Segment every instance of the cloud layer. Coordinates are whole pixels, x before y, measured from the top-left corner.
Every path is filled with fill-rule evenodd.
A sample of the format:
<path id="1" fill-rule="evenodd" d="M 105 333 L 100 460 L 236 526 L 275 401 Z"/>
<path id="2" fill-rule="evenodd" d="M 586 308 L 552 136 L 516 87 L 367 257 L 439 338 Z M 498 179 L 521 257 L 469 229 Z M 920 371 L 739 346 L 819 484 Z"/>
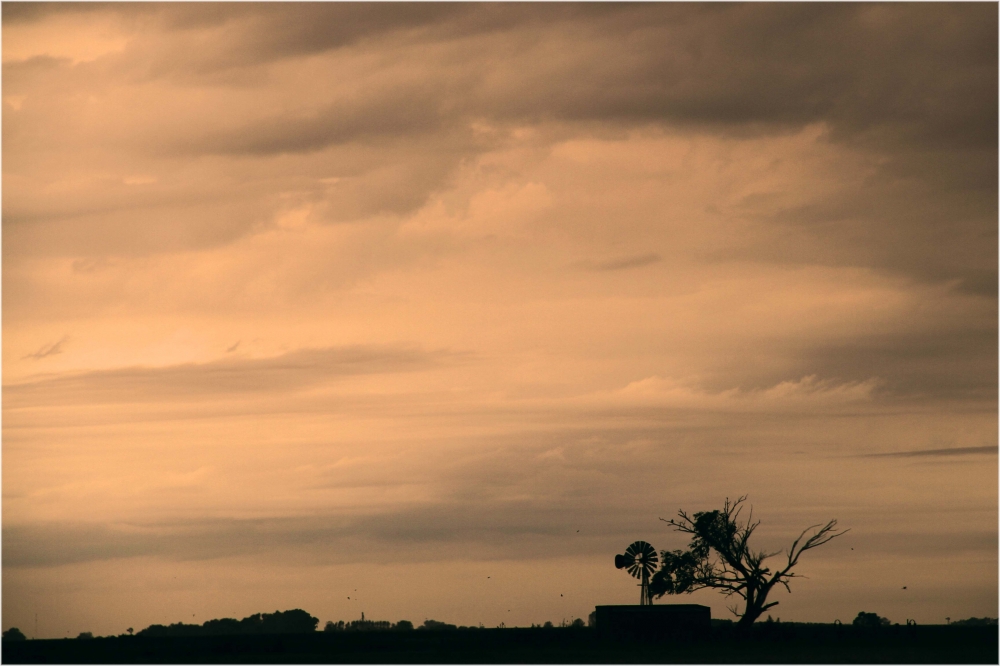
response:
<path id="1" fill-rule="evenodd" d="M 362 609 L 319 596 L 317 580 L 365 579 L 369 612 L 447 613 L 441 621 L 529 624 L 631 598 L 633 590 L 607 563 L 628 541 L 645 537 L 663 549 L 685 545 L 656 518 L 715 507 L 726 497 L 749 493 L 777 548 L 808 524 L 837 517 L 856 541 L 814 559 L 816 579 L 781 603 L 796 619 L 826 621 L 865 609 L 922 622 L 993 613 L 996 587 L 997 312 L 997 9 L 995 5 L 451 4 L 192 4 L 14 3 L 3 7 L 4 626 L 28 626 L 41 605 L 52 635 L 188 617 L 186 604 L 212 616 L 242 616 L 283 603 L 333 615 Z M 908 570 L 921 600 L 898 599 L 882 588 L 886 570 Z M 105 581 L 114 567 L 148 595 L 143 608 Z M 372 552 L 387 553 L 376 574 L 362 572 Z M 507 586 L 486 590 L 486 574 Z"/>

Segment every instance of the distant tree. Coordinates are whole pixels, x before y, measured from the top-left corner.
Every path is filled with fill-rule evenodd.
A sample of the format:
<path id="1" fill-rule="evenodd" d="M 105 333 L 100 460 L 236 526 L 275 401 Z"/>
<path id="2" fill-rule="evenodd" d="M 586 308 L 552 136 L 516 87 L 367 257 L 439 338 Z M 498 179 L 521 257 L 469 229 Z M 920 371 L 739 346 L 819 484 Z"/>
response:
<path id="1" fill-rule="evenodd" d="M 582 618 L 577 618 L 569 625 L 573 628 L 582 628 L 586 626 L 586 624 Z"/>
<path id="2" fill-rule="evenodd" d="M 387 631 L 391 629 L 391 624 L 387 621 L 376 621 L 364 619 L 348 622 L 345 627 L 345 630 L 352 631 Z"/>
<path id="3" fill-rule="evenodd" d="M 419 629 L 434 630 L 457 629 L 456 625 L 445 623 L 431 619 L 427 619 Z"/>
<path id="4" fill-rule="evenodd" d="M 154 624 L 138 631 L 136 635 L 141 637 L 142 636 L 147 636 L 164 635 L 162 631 L 167 628 L 160 624 Z"/>
<path id="5" fill-rule="evenodd" d="M 77 637 L 77 639 L 93 639 L 94 637 L 92 633 L 93 632 L 81 632 Z"/>
<path id="6" fill-rule="evenodd" d="M 316 630 L 319 620 L 300 608 L 286 611 L 276 611 L 272 614 L 263 614 L 261 621 L 261 632 L 268 634 L 291 633 L 310 633 Z"/>
<path id="7" fill-rule="evenodd" d="M 254 633 L 261 633 L 263 624 L 262 613 L 256 613 L 240 620 L 241 633 L 251 634 Z"/>
<path id="8" fill-rule="evenodd" d="M 201 635 L 205 632 L 201 625 L 193 624 L 175 623 L 168 626 L 157 624 L 152 625 L 136 633 L 137 636 L 144 636 L 148 637 L 161 636 L 188 636 Z"/>
<path id="9" fill-rule="evenodd" d="M 295 609 L 287 611 L 276 611 L 272 613 L 256 613 L 239 621 L 239 634 L 270 634 L 309 633 L 316 630 L 319 620 L 301 609 Z"/>
<path id="10" fill-rule="evenodd" d="M 223 635 L 312 633 L 320 621 L 299 608 L 287 611 L 271 613 L 257 613 L 239 620 L 227 618 L 209 620 L 201 625 L 177 623 L 166 626 L 155 624 L 137 632 L 136 636 L 178 636 Z"/>
<path id="11" fill-rule="evenodd" d="M 324 627 L 324 632 L 344 631 L 344 621 L 340 620 L 338 623 L 334 623 L 331 619 L 331 621 L 327 621 Z"/>
<path id="12" fill-rule="evenodd" d="M 549 629 L 553 628 L 553 625 L 551 621 L 546 621 L 543 626 L 543 628 Z"/>
<path id="13" fill-rule="evenodd" d="M 663 520 L 680 532 L 693 535 L 688 550 L 662 551 L 661 567 L 650 580 L 650 593 L 657 598 L 667 594 L 689 593 L 702 588 L 716 588 L 727 596 L 739 595 L 745 602 L 741 613 L 737 603 L 728 609 L 739 618 L 738 626 L 749 626 L 771 607 L 778 605 L 777 601 L 767 602 L 768 595 L 777 584 L 790 591 L 788 581 L 797 575 L 792 572 L 803 552 L 822 545 L 845 533 L 836 529 L 837 521 L 832 520 L 822 526 L 814 525 L 803 531 L 786 552 L 787 560 L 773 572 L 764 564 L 765 560 L 782 552 L 754 551 L 748 541 L 761 521 L 753 521 L 751 506 L 746 522 L 738 520 L 747 496 L 743 496 L 732 502 L 727 498 L 722 510 L 695 513 L 693 517 L 680 510 L 677 519 Z"/>
<path id="14" fill-rule="evenodd" d="M 134 631 L 135 630 L 131 627 L 130 626 L 127 630 L 127 633 L 131 636 L 133 635 Z"/>
<path id="15" fill-rule="evenodd" d="M 414 629 L 412 622 L 405 620 L 401 620 L 394 624 L 392 628 L 396 630 L 400 630 L 409 631 Z"/>
<path id="16" fill-rule="evenodd" d="M 859 612 L 858 616 L 852 622 L 853 626 L 865 628 L 877 628 L 890 625 L 890 620 L 884 617 L 879 616 L 875 613 Z"/>
<path id="17" fill-rule="evenodd" d="M 202 624 L 202 633 L 206 635 L 237 635 L 241 633 L 242 627 L 241 622 L 233 618 L 221 618 L 219 619 L 212 619 L 207 621 Z"/>
<path id="18" fill-rule="evenodd" d="M 16 627 L 12 627 L 2 633 L 2 640 L 26 640 L 26 636 Z"/>
<path id="19" fill-rule="evenodd" d="M 981 618 L 972 617 L 967 619 L 959 620 L 950 623 L 951 625 L 970 626 L 998 626 L 998 618 L 985 617 Z"/>

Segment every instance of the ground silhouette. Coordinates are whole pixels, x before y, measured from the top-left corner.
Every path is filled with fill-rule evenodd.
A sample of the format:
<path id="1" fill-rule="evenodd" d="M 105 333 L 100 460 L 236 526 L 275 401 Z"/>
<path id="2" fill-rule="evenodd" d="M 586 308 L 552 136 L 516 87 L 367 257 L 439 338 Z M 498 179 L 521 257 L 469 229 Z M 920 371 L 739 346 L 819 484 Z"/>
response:
<path id="1" fill-rule="evenodd" d="M 716 621 L 704 637 L 637 640 L 606 639 L 589 627 L 483 628 L 398 631 L 388 630 L 226 635 L 118 636 L 91 639 L 5 640 L 3 663 L 399 663 L 883 663 L 997 663 L 997 634 L 995 626 L 942 625 L 888 625 L 874 629 L 845 625 L 764 622 L 746 627 Z"/>

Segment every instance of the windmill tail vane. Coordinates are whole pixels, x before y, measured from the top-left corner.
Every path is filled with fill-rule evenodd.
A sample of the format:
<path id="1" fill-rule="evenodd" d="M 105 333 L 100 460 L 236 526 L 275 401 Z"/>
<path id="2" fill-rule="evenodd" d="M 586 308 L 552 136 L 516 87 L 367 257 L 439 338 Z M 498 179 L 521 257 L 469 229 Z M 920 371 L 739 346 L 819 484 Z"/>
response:
<path id="1" fill-rule="evenodd" d="M 652 605 L 652 600 L 649 590 L 649 584 L 650 576 L 655 569 L 658 562 L 658 556 L 654 548 L 646 541 L 636 541 L 627 548 L 624 554 L 615 555 L 615 566 L 619 569 L 626 569 L 629 574 L 640 580 L 640 605 Z"/>

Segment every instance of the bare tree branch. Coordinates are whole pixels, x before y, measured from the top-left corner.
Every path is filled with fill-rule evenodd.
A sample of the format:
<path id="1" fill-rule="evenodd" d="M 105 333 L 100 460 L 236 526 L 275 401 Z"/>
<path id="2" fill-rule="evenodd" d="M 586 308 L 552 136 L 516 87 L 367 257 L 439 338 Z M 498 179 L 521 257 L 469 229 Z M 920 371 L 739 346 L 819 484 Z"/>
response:
<path id="1" fill-rule="evenodd" d="M 732 501 L 727 497 L 721 510 L 694 513 L 693 517 L 681 509 L 675 519 L 659 518 L 678 531 L 693 536 L 687 551 L 663 552 L 661 567 L 653 576 L 650 589 L 657 598 L 667 594 L 689 593 L 698 589 L 711 588 L 717 589 L 728 597 L 735 595 L 745 600 L 745 610 L 739 614 L 739 604 L 729 607 L 743 625 L 752 624 L 763 612 L 779 603 L 765 601 L 771 590 L 780 583 L 790 593 L 789 579 L 801 576 L 792 572 L 802 553 L 825 544 L 850 530 L 838 530 L 836 519 L 823 525 L 817 524 L 804 529 L 786 551 L 752 550 L 749 540 L 761 522 L 753 519 L 753 505 L 745 505 L 747 495 Z M 763 562 L 785 551 L 787 556 L 784 567 L 773 573 Z M 739 520 L 745 507 L 747 511 L 746 522 Z"/>

